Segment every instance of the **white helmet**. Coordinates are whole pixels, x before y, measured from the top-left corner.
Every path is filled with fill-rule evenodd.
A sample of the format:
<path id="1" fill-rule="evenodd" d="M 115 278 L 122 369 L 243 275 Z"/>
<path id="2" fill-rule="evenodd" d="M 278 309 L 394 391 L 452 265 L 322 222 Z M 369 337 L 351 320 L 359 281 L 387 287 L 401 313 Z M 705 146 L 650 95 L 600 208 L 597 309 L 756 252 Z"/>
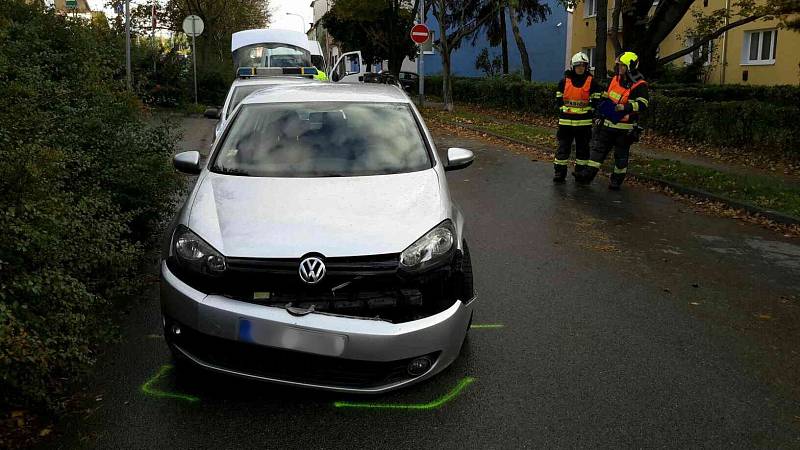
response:
<path id="1" fill-rule="evenodd" d="M 588 56 L 584 53 L 582 52 L 578 52 L 572 56 L 571 63 L 573 67 L 580 64 L 584 64 L 589 65 L 589 60 Z"/>

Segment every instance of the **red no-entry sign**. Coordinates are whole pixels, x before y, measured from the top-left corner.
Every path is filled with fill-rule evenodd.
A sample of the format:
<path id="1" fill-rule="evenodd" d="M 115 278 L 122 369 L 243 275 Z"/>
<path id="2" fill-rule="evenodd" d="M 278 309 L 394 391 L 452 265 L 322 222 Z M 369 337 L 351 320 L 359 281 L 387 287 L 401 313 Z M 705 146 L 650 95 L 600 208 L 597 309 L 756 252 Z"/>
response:
<path id="1" fill-rule="evenodd" d="M 418 44 L 422 44 L 426 42 L 429 38 L 429 31 L 428 27 L 424 24 L 417 24 L 412 27 L 410 34 L 412 41 Z"/>

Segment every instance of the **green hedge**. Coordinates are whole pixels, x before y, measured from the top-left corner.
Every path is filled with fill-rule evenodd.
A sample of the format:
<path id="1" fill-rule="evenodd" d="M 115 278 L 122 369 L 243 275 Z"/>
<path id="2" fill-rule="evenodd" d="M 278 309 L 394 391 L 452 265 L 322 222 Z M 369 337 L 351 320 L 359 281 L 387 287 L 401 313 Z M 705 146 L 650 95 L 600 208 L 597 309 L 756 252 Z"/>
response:
<path id="1" fill-rule="evenodd" d="M 181 184 L 168 163 L 177 142 L 168 125 L 149 126 L 138 99 L 124 91 L 124 41 L 108 29 L 44 11 L 21 0 L 0 1 L 0 221 L 3 225 L 0 235 L 0 409 L 19 407 L 57 409 L 65 385 L 94 362 L 98 347 L 114 333 L 112 302 L 137 292 L 137 275 L 150 241 Z"/>
<path id="2" fill-rule="evenodd" d="M 796 126 L 800 118 L 800 102 L 778 102 L 760 101 L 755 99 L 762 97 L 775 100 L 798 96 L 799 88 L 789 86 L 755 87 L 752 94 L 745 94 L 748 87 L 732 86 L 678 88 L 674 86 L 661 86 L 651 92 L 650 110 L 644 115 L 643 125 L 656 133 L 674 136 L 693 142 L 725 147 L 748 147 L 769 149 L 770 151 L 800 156 L 800 127 Z M 557 113 L 554 93 L 557 86 L 553 83 L 543 83 L 529 82 L 513 78 L 460 78 L 453 79 L 453 93 L 455 100 L 554 117 Z M 430 77 L 426 83 L 426 92 L 441 97 L 442 87 L 442 77 Z M 714 98 L 724 92 L 734 92 L 744 100 L 724 101 L 706 101 L 701 97 Z M 786 92 L 782 98 L 778 92 Z"/>
<path id="3" fill-rule="evenodd" d="M 716 101 L 721 102 L 750 100 L 786 106 L 800 106 L 800 86 L 787 85 L 769 86 L 727 85 L 688 85 L 660 84 L 651 85 L 651 89 L 660 94 L 669 97 L 684 97 L 709 101 Z"/>

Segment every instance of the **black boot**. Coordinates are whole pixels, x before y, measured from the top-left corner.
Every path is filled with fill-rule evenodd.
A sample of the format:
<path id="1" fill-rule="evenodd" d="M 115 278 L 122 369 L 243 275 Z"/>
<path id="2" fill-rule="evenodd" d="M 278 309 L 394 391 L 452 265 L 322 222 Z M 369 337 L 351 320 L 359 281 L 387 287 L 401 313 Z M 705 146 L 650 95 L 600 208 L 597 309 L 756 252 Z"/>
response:
<path id="1" fill-rule="evenodd" d="M 620 190 L 622 185 L 625 178 L 625 173 L 615 173 L 610 176 L 610 180 L 609 189 L 617 191 Z"/>
<path id="2" fill-rule="evenodd" d="M 567 174 L 568 169 L 567 166 L 563 165 L 554 165 L 554 174 L 553 181 L 559 183 L 564 182 Z"/>
<path id="3" fill-rule="evenodd" d="M 597 174 L 599 170 L 598 168 L 590 167 L 586 166 L 584 170 L 575 174 L 576 182 L 580 184 L 587 185 L 591 183 Z"/>
<path id="4" fill-rule="evenodd" d="M 588 167 L 588 166 L 580 164 L 576 164 L 572 173 L 573 176 L 576 180 L 577 181 L 581 178 Z"/>

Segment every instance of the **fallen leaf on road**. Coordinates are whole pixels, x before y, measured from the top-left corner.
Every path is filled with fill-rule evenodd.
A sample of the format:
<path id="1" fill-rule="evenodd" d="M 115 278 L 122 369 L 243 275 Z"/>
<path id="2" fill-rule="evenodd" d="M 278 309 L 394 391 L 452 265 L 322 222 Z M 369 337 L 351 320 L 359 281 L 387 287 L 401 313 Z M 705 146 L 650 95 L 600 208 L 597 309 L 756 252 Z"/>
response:
<path id="1" fill-rule="evenodd" d="M 690 302 L 690 305 L 697 306 L 698 306 L 701 304 L 697 302 Z"/>
<path id="2" fill-rule="evenodd" d="M 52 428 L 48 427 L 43 429 L 39 432 L 39 436 L 41 437 L 44 437 L 48 435 L 52 432 Z"/>
<path id="3" fill-rule="evenodd" d="M 770 320 L 772 319 L 771 315 L 765 314 L 761 314 L 757 316 L 757 317 L 762 320 Z"/>

